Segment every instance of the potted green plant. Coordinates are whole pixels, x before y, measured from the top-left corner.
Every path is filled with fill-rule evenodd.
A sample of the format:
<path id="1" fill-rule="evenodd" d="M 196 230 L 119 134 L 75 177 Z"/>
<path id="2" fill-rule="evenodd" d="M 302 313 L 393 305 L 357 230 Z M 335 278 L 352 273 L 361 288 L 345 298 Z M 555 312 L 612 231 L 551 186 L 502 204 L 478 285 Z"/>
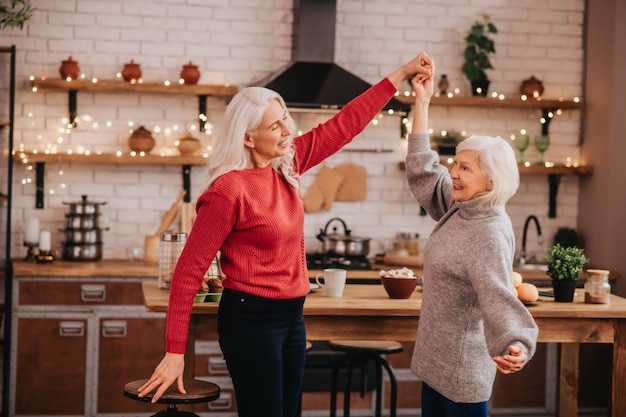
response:
<path id="1" fill-rule="evenodd" d="M 489 58 L 490 54 L 495 53 L 495 46 L 494 42 L 488 35 L 498 33 L 496 26 L 490 20 L 489 15 L 483 15 L 481 20 L 475 21 L 468 32 L 463 37 L 466 43 L 464 54 L 465 61 L 462 67 L 462 71 L 472 85 L 472 95 L 486 95 L 490 81 L 486 75 L 485 70 L 493 68 Z"/>
<path id="2" fill-rule="evenodd" d="M 555 301 L 560 302 L 569 302 L 573 301 L 576 284 L 585 264 L 588 260 L 585 255 L 583 249 L 575 246 L 566 247 L 556 242 L 550 249 L 549 255 L 546 259 L 547 263 L 547 273 L 551 278 L 554 291 Z"/>
<path id="3" fill-rule="evenodd" d="M 4 30 L 6 28 L 16 28 L 23 29 L 23 25 L 32 17 L 34 10 L 30 4 L 29 0 L 0 0 L 0 30 Z"/>

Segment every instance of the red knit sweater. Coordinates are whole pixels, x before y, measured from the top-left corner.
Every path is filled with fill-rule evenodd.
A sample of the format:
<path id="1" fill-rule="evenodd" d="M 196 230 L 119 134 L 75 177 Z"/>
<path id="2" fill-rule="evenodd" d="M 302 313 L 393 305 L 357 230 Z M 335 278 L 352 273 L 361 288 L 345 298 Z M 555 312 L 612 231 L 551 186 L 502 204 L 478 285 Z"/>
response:
<path id="1" fill-rule="evenodd" d="M 167 317 L 166 351 L 174 353 L 184 353 L 193 298 L 200 287 L 204 276 L 217 252 L 221 248 L 221 266 L 225 276 L 223 287 L 271 299 L 291 299 L 306 295 L 310 289 L 305 256 L 304 233 L 304 212 L 299 192 L 270 166 L 263 168 L 229 172 L 219 177 L 209 189 L 200 196 L 196 204 L 197 216 L 173 275 Z M 348 104 L 334 117 L 293 141 L 295 152 L 294 170 L 302 174 L 339 150 L 363 130 L 395 93 L 396 89 L 386 78 Z"/>

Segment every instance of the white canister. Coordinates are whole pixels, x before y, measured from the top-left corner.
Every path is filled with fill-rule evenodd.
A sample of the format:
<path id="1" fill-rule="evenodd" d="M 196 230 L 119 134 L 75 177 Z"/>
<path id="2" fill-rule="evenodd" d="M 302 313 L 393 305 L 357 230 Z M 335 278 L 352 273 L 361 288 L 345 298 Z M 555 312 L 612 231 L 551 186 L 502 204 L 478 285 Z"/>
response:
<path id="1" fill-rule="evenodd" d="M 176 264 L 184 246 L 187 238 L 187 233 L 161 233 L 159 245 L 159 288 L 165 289 L 169 289 Z"/>

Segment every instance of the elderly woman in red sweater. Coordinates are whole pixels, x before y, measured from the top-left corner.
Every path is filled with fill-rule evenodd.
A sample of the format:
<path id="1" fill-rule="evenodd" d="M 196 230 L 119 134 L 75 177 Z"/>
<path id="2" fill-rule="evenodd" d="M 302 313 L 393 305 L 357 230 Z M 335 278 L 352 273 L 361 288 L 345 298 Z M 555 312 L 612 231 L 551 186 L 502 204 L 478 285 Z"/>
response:
<path id="1" fill-rule="evenodd" d="M 216 253 L 221 250 L 221 266 L 225 276 L 222 283 L 224 288 L 218 312 L 219 343 L 233 383 L 239 416 L 292 417 L 297 413 L 304 370 L 306 334 L 303 316 L 303 304 L 310 287 L 306 264 L 303 227 L 304 213 L 299 186 L 299 176 L 338 151 L 360 133 L 393 96 L 402 83 L 418 74 L 431 77 L 431 58 L 421 53 L 349 103 L 331 119 L 300 136 L 294 138 L 295 126 L 283 99 L 274 91 L 261 87 L 246 87 L 235 95 L 225 111 L 224 133 L 216 143 L 209 163 L 207 186 L 196 202 L 197 217 L 173 274 L 167 318 L 166 354 L 140 392 L 141 397 L 157 388 L 152 403 L 156 401 L 173 382 L 183 392 L 184 355 L 193 300 Z"/>

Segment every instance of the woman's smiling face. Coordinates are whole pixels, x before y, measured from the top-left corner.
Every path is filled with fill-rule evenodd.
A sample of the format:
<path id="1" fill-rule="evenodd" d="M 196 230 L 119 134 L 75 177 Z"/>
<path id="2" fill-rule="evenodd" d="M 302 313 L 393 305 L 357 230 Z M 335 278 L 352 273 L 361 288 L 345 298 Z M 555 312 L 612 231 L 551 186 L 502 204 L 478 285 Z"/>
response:
<path id="1" fill-rule="evenodd" d="M 455 201 L 466 201 L 471 200 L 489 191 L 493 188 L 493 184 L 482 171 L 480 165 L 478 158 L 478 152 L 474 150 L 465 150 L 460 152 L 456 155 L 455 162 L 450 172 L 453 184 L 451 196 Z"/>
<path id="2" fill-rule="evenodd" d="M 283 108 L 278 100 L 272 100 L 268 106 L 264 114 L 258 127 L 253 131 L 247 132 L 244 143 L 250 150 L 255 167 L 262 167 L 266 166 L 275 158 L 284 156 L 289 151 L 289 139 L 291 136 L 291 130 L 287 111 Z"/>

